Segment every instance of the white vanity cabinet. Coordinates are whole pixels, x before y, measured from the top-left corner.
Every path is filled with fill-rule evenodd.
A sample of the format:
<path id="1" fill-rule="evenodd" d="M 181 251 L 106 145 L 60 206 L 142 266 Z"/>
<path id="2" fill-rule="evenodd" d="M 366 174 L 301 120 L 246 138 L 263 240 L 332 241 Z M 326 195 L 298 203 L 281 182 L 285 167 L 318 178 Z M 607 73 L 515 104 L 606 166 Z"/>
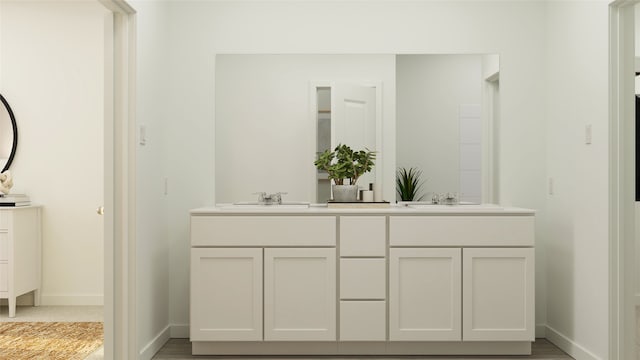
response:
<path id="1" fill-rule="evenodd" d="M 504 341 L 533 340 L 535 336 L 534 327 L 534 302 L 535 298 L 534 289 L 534 248 L 465 248 L 463 252 L 463 264 L 462 271 L 464 300 L 463 301 L 463 339 L 470 341 Z"/>
<path id="2" fill-rule="evenodd" d="M 190 337 L 193 342 L 222 341 L 329 341 L 336 340 L 336 218 L 332 216 L 284 216 L 280 217 L 246 216 L 191 216 L 191 314 Z"/>
<path id="3" fill-rule="evenodd" d="M 276 207 L 252 210 L 195 209 L 191 213 L 191 325 L 192 354 L 198 355 L 529 355 L 534 336 L 534 212 L 526 209 L 480 209 L 474 211 L 472 207 L 455 206 L 424 210 L 407 208 L 371 209 L 338 209 L 316 208 L 283 210 Z"/>
<path id="4" fill-rule="evenodd" d="M 336 337 L 336 267 L 335 248 L 266 248 L 265 252 L 264 291 L 264 314 L 265 328 L 264 341 L 334 341 Z"/>
<path id="5" fill-rule="evenodd" d="M 191 253 L 191 341 L 260 341 L 263 337 L 262 330 L 263 308 L 262 304 L 263 286 L 262 280 L 263 276 L 263 250 L 256 248 L 192 248 Z"/>
<path id="6" fill-rule="evenodd" d="M 390 255 L 389 282 L 390 286 L 390 341 L 462 341 L 462 295 L 461 248 L 391 248 Z"/>
<path id="7" fill-rule="evenodd" d="M 534 261 L 534 216 L 483 216 L 390 216 L 390 223 L 390 340 L 532 341 L 535 336 L 534 311 L 535 302 L 534 283 L 535 278 Z M 434 248 L 439 245 L 455 246 L 455 248 Z"/>
<path id="8" fill-rule="evenodd" d="M 340 252 L 340 284 L 339 288 L 340 308 L 340 341 L 386 341 L 386 267 L 386 216 L 367 216 L 339 216 Z"/>
<path id="9" fill-rule="evenodd" d="M 41 219 L 40 206 L 25 206 L 23 207 L 0 207 L 0 299 L 8 299 L 9 309 L 9 317 L 15 317 L 16 297 L 34 291 L 34 305 L 38 306 L 40 302 L 41 270 Z"/>

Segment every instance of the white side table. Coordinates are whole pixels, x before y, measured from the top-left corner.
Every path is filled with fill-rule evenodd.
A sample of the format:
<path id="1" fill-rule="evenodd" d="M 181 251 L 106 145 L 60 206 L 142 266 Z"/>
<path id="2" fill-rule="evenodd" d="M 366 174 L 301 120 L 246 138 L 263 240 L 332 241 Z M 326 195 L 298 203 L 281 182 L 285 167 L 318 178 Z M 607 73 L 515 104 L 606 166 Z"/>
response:
<path id="1" fill-rule="evenodd" d="M 15 317 L 16 303 L 16 297 L 34 291 L 34 305 L 39 307 L 40 301 L 41 275 L 41 254 L 42 250 L 41 217 L 41 206 L 32 206 L 18 207 L 0 207 L 0 299 L 8 299 L 9 309 L 9 317 Z"/>

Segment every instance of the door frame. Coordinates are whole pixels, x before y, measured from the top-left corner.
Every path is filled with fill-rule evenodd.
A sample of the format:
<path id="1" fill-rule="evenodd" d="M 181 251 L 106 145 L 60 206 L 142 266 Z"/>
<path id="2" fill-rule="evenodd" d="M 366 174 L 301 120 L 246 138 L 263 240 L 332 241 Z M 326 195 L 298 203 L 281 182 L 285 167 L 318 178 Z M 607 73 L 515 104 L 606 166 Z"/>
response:
<path id="1" fill-rule="evenodd" d="M 634 7 L 640 0 L 615 0 L 609 4 L 609 360 L 621 360 L 635 358 L 635 284 L 634 280 L 635 230 L 635 141 L 634 77 L 629 75 L 634 73 L 635 46 Z"/>
<path id="2" fill-rule="evenodd" d="M 136 187 L 135 165 L 136 63 L 136 11 L 124 0 L 97 0 L 113 14 L 113 27 L 112 52 L 107 52 L 113 59 L 106 59 L 105 67 L 106 75 L 105 88 L 105 98 L 108 102 L 105 106 L 105 146 L 104 150 L 105 172 L 105 200 L 104 275 L 105 279 L 104 300 L 104 359 L 136 359 L 138 355 L 136 323 L 135 242 L 135 191 Z"/>
<path id="3" fill-rule="evenodd" d="M 482 109 L 482 164 L 481 168 L 482 176 L 482 203 L 500 204 L 500 196 L 499 192 L 500 184 L 499 168 L 500 164 L 498 156 L 500 147 L 499 138 L 500 107 L 499 100 L 499 69 L 498 71 L 486 77 L 483 82 L 484 94 Z"/>

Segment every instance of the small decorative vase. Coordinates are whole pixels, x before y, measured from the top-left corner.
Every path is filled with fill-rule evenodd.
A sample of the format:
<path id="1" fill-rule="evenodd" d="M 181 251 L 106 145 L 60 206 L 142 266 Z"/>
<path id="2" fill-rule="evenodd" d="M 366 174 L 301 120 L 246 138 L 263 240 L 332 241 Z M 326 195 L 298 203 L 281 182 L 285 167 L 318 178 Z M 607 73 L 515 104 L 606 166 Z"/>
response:
<path id="1" fill-rule="evenodd" d="M 333 185 L 332 189 L 333 191 L 333 200 L 336 202 L 354 202 L 357 200 L 358 186 L 356 185 Z"/>

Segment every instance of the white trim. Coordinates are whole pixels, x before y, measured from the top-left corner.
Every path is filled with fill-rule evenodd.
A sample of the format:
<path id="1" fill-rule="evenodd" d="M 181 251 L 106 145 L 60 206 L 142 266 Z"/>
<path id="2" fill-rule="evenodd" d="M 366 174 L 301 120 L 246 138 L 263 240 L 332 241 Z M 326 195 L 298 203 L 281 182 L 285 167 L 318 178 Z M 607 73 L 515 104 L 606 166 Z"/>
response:
<path id="1" fill-rule="evenodd" d="M 365 358 L 384 355 L 388 357 L 426 355 L 448 356 L 448 355 L 467 356 L 474 358 L 485 355 L 492 359 L 496 356 L 511 356 L 524 355 L 527 359 L 531 353 L 532 343 L 528 341 L 335 341 L 249 341 L 245 342 L 233 341 L 192 341 L 192 355 L 238 356 L 242 358 L 249 356 L 264 356 L 280 358 L 280 356 L 292 356 L 296 358 L 301 358 L 300 354 L 305 354 L 304 358 L 322 355 L 332 358 L 339 356 L 352 356 L 356 358 Z"/>
<path id="2" fill-rule="evenodd" d="M 113 209 L 115 209 L 115 162 L 115 150 L 114 146 L 115 130 L 114 122 L 115 112 L 114 68 L 115 38 L 115 25 L 113 13 L 107 13 L 105 17 L 105 52 L 104 75 L 105 86 L 104 97 L 104 115 L 103 120 L 104 138 L 103 181 L 104 187 L 103 202 L 102 207 L 107 210 L 103 212 L 104 235 L 103 253 L 104 259 L 104 307 L 103 311 L 104 323 L 104 336 L 103 355 L 105 359 L 112 359 L 114 351 L 115 303 L 115 218 Z"/>
<path id="3" fill-rule="evenodd" d="M 132 14 L 136 12 L 133 7 L 132 7 L 124 0 L 97 0 L 109 10 L 114 13 L 128 14 Z"/>
<path id="4" fill-rule="evenodd" d="M 135 116 L 136 25 L 135 10 L 123 0 L 99 0 L 100 3 L 113 13 L 113 64 L 105 62 L 106 66 L 113 65 L 113 83 L 105 82 L 105 91 L 113 91 L 113 122 L 109 119 L 105 123 L 105 165 L 113 164 L 112 184 L 105 183 L 105 193 L 105 204 L 113 222 L 113 228 L 105 229 L 104 271 L 105 275 L 104 308 L 104 356 L 105 360 L 116 359 L 136 359 L 138 355 L 135 304 L 135 152 Z M 111 115 L 109 110 L 105 109 L 105 115 Z"/>
<path id="5" fill-rule="evenodd" d="M 318 120 L 317 119 L 318 115 L 317 110 L 318 105 L 317 102 L 317 88 L 322 87 L 332 87 L 332 83 L 329 81 L 309 81 L 309 110 L 308 117 L 309 115 L 308 125 L 310 137 L 309 140 L 310 150 L 308 153 L 312 155 L 308 162 L 312 181 L 312 185 L 310 188 L 309 199 L 316 199 L 311 202 L 317 202 L 318 186 L 317 169 L 313 164 L 316 159 L 317 147 L 317 136 L 318 132 L 317 127 Z M 333 139 L 333 134 L 331 138 Z"/>
<path id="6" fill-rule="evenodd" d="M 609 5 L 609 352 L 608 356 L 610 360 L 624 360 L 635 358 L 635 297 L 634 271 L 635 241 L 635 207 L 633 194 L 635 190 L 635 125 L 633 95 L 635 78 L 629 76 L 635 69 L 634 18 L 634 6 L 639 0 L 616 0 Z"/>
<path id="7" fill-rule="evenodd" d="M 104 306 L 104 295 L 88 294 L 79 295 L 73 294 L 58 294 L 54 295 L 46 294 L 41 294 L 41 305 L 46 306 Z"/>
<path id="8" fill-rule="evenodd" d="M 173 338 L 190 338 L 190 325 L 188 324 L 172 324 L 170 330 L 170 337 Z"/>
<path id="9" fill-rule="evenodd" d="M 485 80 L 485 81 L 490 82 L 498 82 L 499 80 L 499 75 L 500 73 L 501 72 L 497 71 L 492 74 L 486 77 Z"/>
<path id="10" fill-rule="evenodd" d="M 170 326 L 168 325 L 159 333 L 147 344 L 140 350 L 139 355 L 136 359 L 143 360 L 151 360 L 153 357 L 162 347 L 170 338 Z"/>
<path id="11" fill-rule="evenodd" d="M 548 325 L 546 325 L 546 338 L 552 343 L 568 354 L 575 359 L 586 360 L 605 360 L 597 356 L 588 350 L 571 339 Z"/>
<path id="12" fill-rule="evenodd" d="M 535 338 L 546 338 L 546 324 L 536 324 L 535 333 Z"/>
<path id="13" fill-rule="evenodd" d="M 483 203 L 499 203 L 498 184 L 499 179 L 498 174 L 499 164 L 496 158 L 498 153 L 499 145 L 498 140 L 495 136 L 496 130 L 496 117 L 499 116 L 500 110 L 495 108 L 496 96 L 499 96 L 499 71 L 486 78 L 483 84 L 482 98 L 482 112 L 481 116 L 482 130 L 482 140 L 481 145 L 482 157 L 481 170 L 482 188 L 481 199 Z"/>

